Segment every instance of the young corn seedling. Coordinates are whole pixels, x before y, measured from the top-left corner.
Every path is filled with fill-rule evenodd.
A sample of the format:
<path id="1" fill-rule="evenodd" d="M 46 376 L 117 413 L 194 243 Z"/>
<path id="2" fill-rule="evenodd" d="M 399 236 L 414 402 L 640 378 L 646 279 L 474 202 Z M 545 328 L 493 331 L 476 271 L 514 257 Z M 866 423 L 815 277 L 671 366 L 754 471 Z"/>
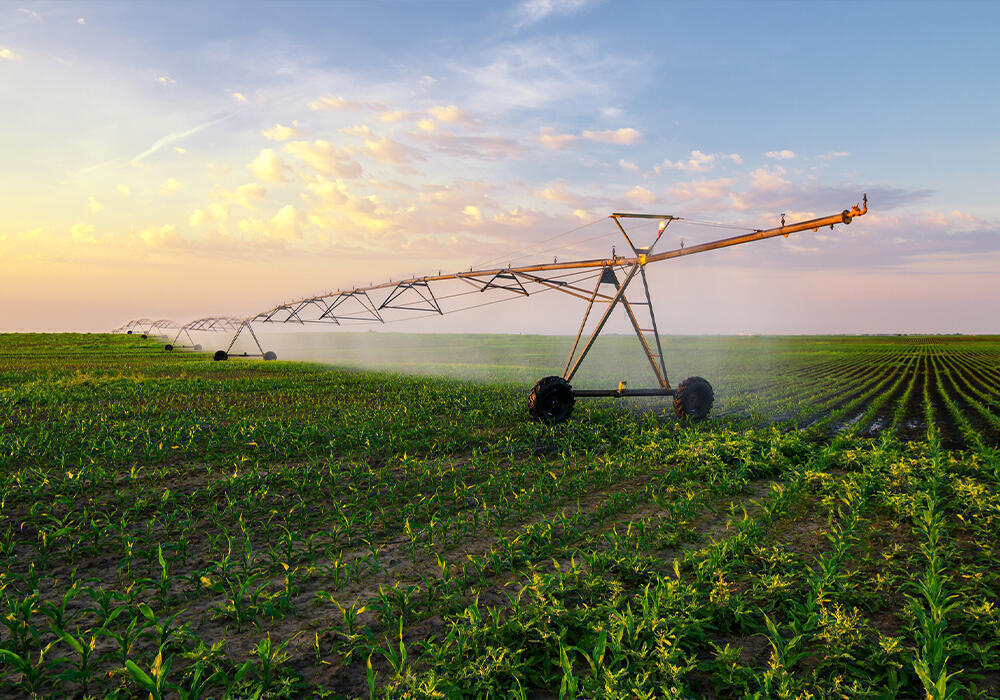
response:
<path id="1" fill-rule="evenodd" d="M 47 671 L 53 662 L 46 660 L 46 655 L 56 642 L 51 642 L 38 651 L 37 661 L 31 662 L 31 656 L 27 653 L 20 655 L 0 647 L 0 662 L 21 675 L 21 680 L 16 686 L 32 697 L 36 698 L 46 678 Z"/>
<path id="2" fill-rule="evenodd" d="M 84 635 L 77 637 L 63 630 L 52 629 L 58 637 L 77 654 L 77 659 L 73 668 L 58 675 L 61 679 L 70 681 L 78 684 L 83 695 L 87 695 L 91 680 L 95 671 L 94 667 L 99 658 L 95 653 L 97 638 L 96 634 L 90 636 L 88 641 Z"/>
<path id="3" fill-rule="evenodd" d="M 286 651 L 288 640 L 277 645 L 273 644 L 269 635 L 265 639 L 260 641 L 254 649 L 257 658 L 261 692 L 265 692 L 271 689 L 280 674 L 282 667 L 291 656 Z"/>
<path id="4" fill-rule="evenodd" d="M 163 659 L 162 650 L 160 648 L 148 673 L 131 660 L 125 661 L 125 667 L 132 679 L 141 687 L 148 692 L 151 700 L 162 700 L 167 692 L 176 689 L 166 681 L 174 656 L 168 657 L 165 662 Z"/>

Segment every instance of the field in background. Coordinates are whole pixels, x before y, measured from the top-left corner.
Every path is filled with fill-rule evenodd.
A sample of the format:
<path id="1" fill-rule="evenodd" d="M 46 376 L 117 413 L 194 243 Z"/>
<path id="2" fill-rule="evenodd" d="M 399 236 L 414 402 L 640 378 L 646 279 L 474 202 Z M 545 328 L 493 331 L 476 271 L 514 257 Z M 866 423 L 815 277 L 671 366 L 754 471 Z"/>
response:
<path id="1" fill-rule="evenodd" d="M 539 377 L 560 371 L 567 339 L 533 336 L 414 336 L 345 333 L 333 358 L 325 345 L 313 357 L 473 380 L 380 373 L 283 362 L 213 361 L 131 336 L 0 336 L 0 697 L 89 695 L 409 697 L 744 697 L 996 696 L 1000 691 L 997 537 L 1000 526 L 1000 338 L 665 338 L 670 378 L 704 375 L 717 389 L 716 417 L 698 425 L 678 422 L 663 402 L 580 401 L 569 424 L 549 426 L 526 422 L 526 390 Z M 605 385 L 642 366 L 626 354 L 635 339 L 604 339 L 579 386 Z"/>

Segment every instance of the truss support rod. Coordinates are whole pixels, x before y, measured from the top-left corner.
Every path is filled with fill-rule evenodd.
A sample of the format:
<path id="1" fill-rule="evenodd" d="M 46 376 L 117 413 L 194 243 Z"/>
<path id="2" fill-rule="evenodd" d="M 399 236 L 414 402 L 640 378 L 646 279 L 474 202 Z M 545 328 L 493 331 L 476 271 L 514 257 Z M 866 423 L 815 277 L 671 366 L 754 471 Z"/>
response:
<path id="1" fill-rule="evenodd" d="M 527 279 L 531 282 L 537 283 L 548 288 L 556 290 L 577 298 L 587 301 L 590 299 L 590 291 L 566 282 L 558 283 L 528 273 L 518 272 L 517 274 Z M 612 297 L 598 293 L 594 299 L 601 299 L 606 301 L 610 301 Z"/>
<path id="2" fill-rule="evenodd" d="M 660 362 L 660 367 L 662 371 L 662 385 L 666 388 L 670 388 L 669 379 L 665 365 L 665 361 L 652 302 L 644 266 L 640 270 L 650 318 Z"/>
<path id="3" fill-rule="evenodd" d="M 569 372 L 564 374 L 564 378 L 568 382 L 572 380 L 586 356 L 596 340 L 618 302 L 621 301 L 629 284 L 635 276 L 641 267 L 639 263 L 634 263 L 629 273 L 621 284 L 616 294 L 605 311 L 592 334 L 583 348 Z"/>
<path id="4" fill-rule="evenodd" d="M 245 324 L 241 324 L 238 328 L 235 334 L 231 340 L 225 352 L 228 354 L 231 350 L 236 341 L 240 335 L 242 331 Z"/>
<path id="5" fill-rule="evenodd" d="M 253 331 L 251 323 L 248 321 L 244 324 L 250 333 L 254 340 L 262 357 L 264 354 L 263 349 L 254 331 Z"/>
<path id="6" fill-rule="evenodd" d="M 655 359 L 641 328 L 628 300 L 622 296 L 621 302 L 625 309 L 639 341 L 655 375 L 660 385 L 664 388 L 668 388 L 665 377 L 665 372 L 661 373 L 660 369 L 657 365 L 657 359 Z M 652 310 L 650 305 L 650 313 L 652 316 Z M 662 354 L 658 359 L 662 360 Z"/>
<path id="7" fill-rule="evenodd" d="M 576 353 L 577 348 L 596 298 L 597 298 L 599 290 L 604 278 L 603 272 L 598 279 L 593 292 L 590 298 L 578 331 L 565 366 L 563 376 L 567 375 L 570 369 L 570 365 Z"/>

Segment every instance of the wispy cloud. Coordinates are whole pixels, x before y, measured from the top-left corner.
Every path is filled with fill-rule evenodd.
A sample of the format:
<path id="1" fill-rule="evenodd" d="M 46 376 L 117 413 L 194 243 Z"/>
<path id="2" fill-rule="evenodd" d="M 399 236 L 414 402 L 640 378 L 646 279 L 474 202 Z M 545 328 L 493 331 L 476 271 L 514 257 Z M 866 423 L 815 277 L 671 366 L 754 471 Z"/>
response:
<path id="1" fill-rule="evenodd" d="M 592 3 L 592 0 L 525 0 L 515 7 L 515 25 L 520 28 L 535 24 L 551 16 L 566 16 L 579 11 Z"/>
<path id="2" fill-rule="evenodd" d="M 138 164 L 149 156 L 154 154 L 162 148 L 176 142 L 193 135 L 207 128 L 229 119 L 232 115 L 228 114 L 218 118 L 195 126 L 184 131 L 171 133 L 157 140 L 146 150 L 131 159 L 131 164 Z"/>
<path id="3" fill-rule="evenodd" d="M 324 140 L 316 140 L 311 143 L 307 141 L 291 141 L 285 147 L 285 151 L 299 159 L 312 168 L 321 173 L 340 177 L 355 178 L 360 177 L 362 173 L 362 166 L 352 158 L 349 151 Z"/>
<path id="4" fill-rule="evenodd" d="M 770 151 L 765 153 L 765 157 L 780 160 L 792 159 L 796 158 L 796 153 L 788 149 L 783 149 L 776 151 Z"/>
<path id="5" fill-rule="evenodd" d="M 274 125 L 271 129 L 261 130 L 261 134 L 270 140 L 279 141 L 284 141 L 295 136 L 299 135 L 299 131 L 292 127 L 283 125 L 279 123 Z"/>
<path id="6" fill-rule="evenodd" d="M 7 48 L 2 48 L 4 49 L 0 49 L 0 59 L 12 61 L 20 61 L 21 59 L 20 55 Z"/>
<path id="7" fill-rule="evenodd" d="M 582 134 L 584 138 L 596 142 L 629 145 L 639 143 L 643 140 L 641 133 L 633 128 L 628 127 L 613 130 L 595 131 L 584 130 Z"/>
<path id="8" fill-rule="evenodd" d="M 743 161 L 742 157 L 736 153 L 725 154 L 719 153 L 711 153 L 707 154 L 697 149 L 691 151 L 687 159 L 674 161 L 666 159 L 654 168 L 657 174 L 666 169 L 673 169 L 688 172 L 704 172 L 710 170 L 718 160 L 727 160 L 736 165 L 741 165 Z"/>

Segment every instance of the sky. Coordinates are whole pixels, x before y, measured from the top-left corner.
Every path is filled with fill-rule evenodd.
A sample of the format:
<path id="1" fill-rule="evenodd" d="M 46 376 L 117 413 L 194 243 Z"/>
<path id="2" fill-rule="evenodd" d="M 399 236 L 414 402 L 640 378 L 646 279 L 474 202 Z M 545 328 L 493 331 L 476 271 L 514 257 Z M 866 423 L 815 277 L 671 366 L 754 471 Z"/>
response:
<path id="1" fill-rule="evenodd" d="M 648 270 L 660 328 L 667 333 L 1000 333 L 1000 200 L 995 166 L 1000 158 L 1000 49 L 994 37 L 1000 10 L 996 3 L 605 2 L 582 0 L 524 0 L 520 2 L 23 3 L 0 6 L 0 330 L 108 330 L 136 317 L 194 318 L 215 314 L 246 316 L 298 297 L 407 275 L 462 270 L 486 260 L 521 262 L 605 255 L 622 242 L 605 216 L 614 211 L 642 211 L 751 228 L 837 213 L 869 194 L 870 212 L 849 225 L 663 263 Z M 574 332 L 582 309 L 576 301 L 539 297 L 427 321 L 419 331 Z M 730 231 L 680 221 L 670 226 L 661 247 L 716 238 Z M 554 252 L 541 241 L 576 228 Z"/>

